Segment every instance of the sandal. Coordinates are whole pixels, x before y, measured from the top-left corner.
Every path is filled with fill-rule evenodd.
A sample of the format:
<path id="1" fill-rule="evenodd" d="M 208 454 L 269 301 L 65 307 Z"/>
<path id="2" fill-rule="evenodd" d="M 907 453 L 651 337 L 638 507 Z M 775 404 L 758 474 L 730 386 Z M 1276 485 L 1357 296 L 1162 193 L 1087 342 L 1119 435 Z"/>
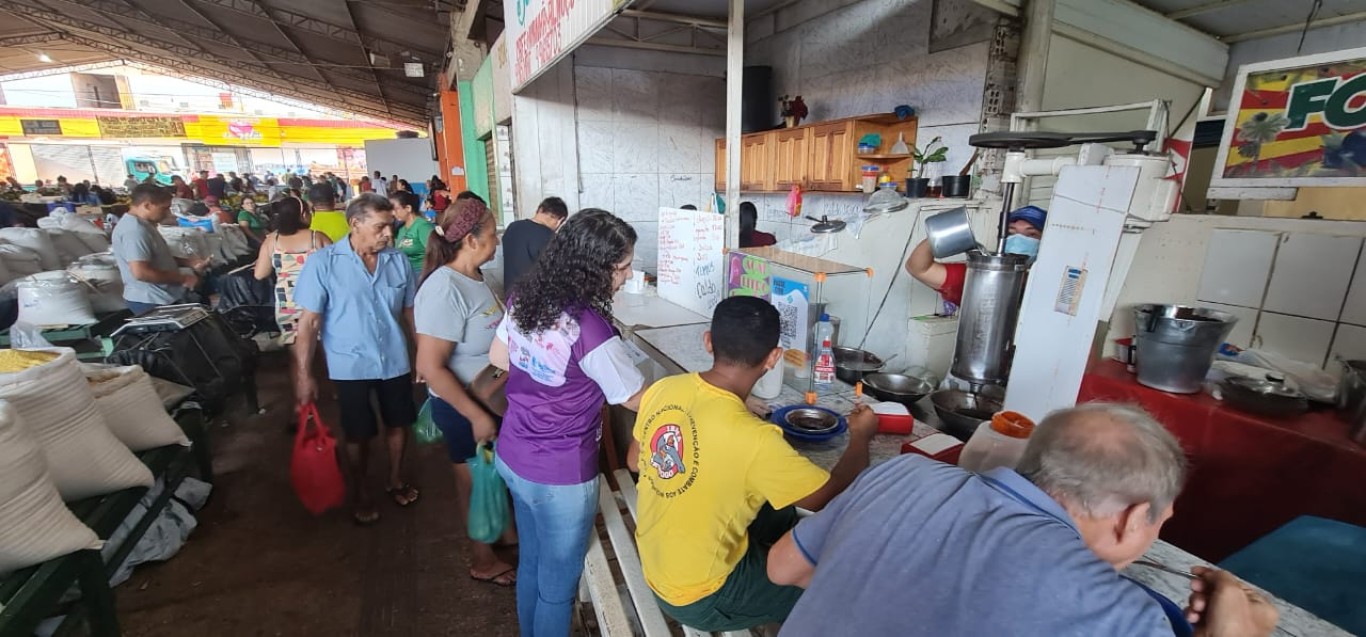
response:
<path id="1" fill-rule="evenodd" d="M 420 497 L 420 491 L 414 487 L 406 483 L 402 483 L 394 487 L 386 488 L 385 493 L 390 496 L 396 505 L 400 507 L 407 507 L 417 502 Z"/>
<path id="2" fill-rule="evenodd" d="M 352 519 L 354 524 L 361 527 L 367 527 L 375 524 L 379 521 L 380 517 L 379 511 L 373 507 L 368 507 L 367 511 L 359 508 L 353 510 L 352 515 Z"/>
<path id="3" fill-rule="evenodd" d="M 506 570 L 491 576 L 485 577 L 476 576 L 471 573 L 470 578 L 478 582 L 491 584 L 501 587 L 510 587 L 516 584 L 516 567 L 511 567 Z"/>

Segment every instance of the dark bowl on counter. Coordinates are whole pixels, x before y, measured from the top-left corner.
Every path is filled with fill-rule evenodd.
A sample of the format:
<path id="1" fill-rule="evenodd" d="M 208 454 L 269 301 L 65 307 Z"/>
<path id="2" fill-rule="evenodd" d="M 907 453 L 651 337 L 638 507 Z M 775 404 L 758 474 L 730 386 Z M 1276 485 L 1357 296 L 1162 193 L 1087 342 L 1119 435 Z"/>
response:
<path id="1" fill-rule="evenodd" d="M 861 381 L 863 376 L 878 372 L 884 367 L 884 362 L 874 354 L 860 349 L 838 346 L 832 348 L 835 357 L 836 371 L 836 376 L 839 380 L 852 385 Z"/>
<path id="2" fill-rule="evenodd" d="M 867 394 L 879 400 L 900 403 L 909 407 L 934 390 L 934 385 L 927 381 L 910 375 L 883 373 L 868 373 L 863 379 L 864 390 Z"/>
<path id="3" fill-rule="evenodd" d="M 989 421 L 995 413 L 1003 409 L 1002 403 L 992 398 L 956 389 L 944 389 L 929 394 L 936 413 L 946 426 L 956 433 L 971 435 L 983 421 Z"/>
<path id="4" fill-rule="evenodd" d="M 1308 411 L 1308 400 L 1305 395 L 1276 381 L 1259 379 L 1232 377 L 1224 380 L 1219 384 L 1220 392 L 1225 403 L 1237 410 L 1265 417 L 1278 419 L 1295 417 Z"/>

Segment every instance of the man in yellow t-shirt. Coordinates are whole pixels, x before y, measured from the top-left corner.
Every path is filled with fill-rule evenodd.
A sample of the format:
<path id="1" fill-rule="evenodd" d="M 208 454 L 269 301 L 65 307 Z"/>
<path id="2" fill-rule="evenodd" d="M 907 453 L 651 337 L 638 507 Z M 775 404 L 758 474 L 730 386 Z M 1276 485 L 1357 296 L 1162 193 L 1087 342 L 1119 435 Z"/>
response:
<path id="1" fill-rule="evenodd" d="M 850 416 L 848 449 L 829 474 L 800 455 L 784 440 L 781 429 L 752 415 L 743 402 L 764 372 L 781 362 L 779 313 L 770 303 L 755 297 L 732 297 L 718 305 L 703 341 L 715 361 L 710 371 L 661 379 L 644 394 L 627 463 L 640 471 L 637 536 L 644 574 L 664 611 L 686 626 L 705 631 L 741 630 L 786 619 L 801 593 L 799 588 L 773 584 L 766 575 L 767 550 L 798 522 L 794 505 L 817 511 L 848 486 L 868 464 L 868 444 L 876 429 L 876 418 L 866 406 L 858 406 Z"/>

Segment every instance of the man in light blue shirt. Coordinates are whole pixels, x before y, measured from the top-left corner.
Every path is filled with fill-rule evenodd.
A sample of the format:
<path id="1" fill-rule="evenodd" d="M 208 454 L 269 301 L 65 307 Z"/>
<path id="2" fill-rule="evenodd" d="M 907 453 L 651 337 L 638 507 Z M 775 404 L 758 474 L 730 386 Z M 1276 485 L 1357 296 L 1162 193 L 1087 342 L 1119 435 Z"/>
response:
<path id="1" fill-rule="evenodd" d="M 1170 617 L 1152 594 L 1119 572 L 1146 552 L 1171 514 L 1186 472 L 1183 450 L 1162 425 L 1135 407 L 1096 403 L 1057 412 L 1045 419 L 1032 435 L 1017 471 L 1001 468 L 979 475 L 919 456 L 905 455 L 868 471 L 822 511 L 804 520 L 769 552 L 768 573 L 773 582 L 807 588 L 782 628 L 782 635 L 937 636 L 1173 636 L 1173 626 L 1186 621 L 1178 610 Z M 1210 635 L 1269 636 L 1277 621 L 1274 607 L 1226 573 L 1198 569 L 1200 591 L 1191 597 L 1189 616 Z"/>
<path id="2" fill-rule="evenodd" d="M 330 378 L 336 386 L 341 410 L 340 422 L 353 475 L 351 496 L 354 520 L 361 525 L 373 524 L 380 518 L 366 487 L 370 442 L 380 431 L 370 399 L 374 395 L 384 422 L 390 468 L 386 492 L 400 507 L 414 504 L 421 493 L 402 479 L 402 463 L 408 428 L 416 419 L 408 343 L 413 335 L 413 307 L 417 284 L 407 258 L 393 248 L 393 205 L 387 198 L 371 193 L 353 199 L 345 210 L 349 233 L 336 243 L 309 256 L 296 284 L 293 298 L 301 311 L 294 351 L 296 400 L 301 408 L 317 399 L 317 385 L 311 371 L 316 346 L 321 341 Z"/>
<path id="3" fill-rule="evenodd" d="M 170 192 L 156 185 L 140 184 L 132 189 L 129 210 L 115 226 L 111 238 L 111 250 L 115 257 L 124 286 L 123 296 L 127 305 L 135 315 L 141 315 L 160 306 L 185 302 L 189 291 L 195 290 L 199 282 L 198 274 L 181 272 L 180 266 L 184 265 L 197 271 L 207 266 L 207 259 L 176 259 L 158 228 L 160 222 L 169 216 L 172 198 Z"/>

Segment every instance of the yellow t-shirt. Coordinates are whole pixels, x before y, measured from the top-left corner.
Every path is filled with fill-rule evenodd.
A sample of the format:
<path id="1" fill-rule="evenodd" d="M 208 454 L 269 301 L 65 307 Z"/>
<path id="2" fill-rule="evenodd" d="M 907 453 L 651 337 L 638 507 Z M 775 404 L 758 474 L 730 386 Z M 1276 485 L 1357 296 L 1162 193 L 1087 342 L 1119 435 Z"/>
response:
<path id="1" fill-rule="evenodd" d="M 830 475 L 803 457 L 784 440 L 781 429 L 754 416 L 736 395 L 705 382 L 698 374 L 669 377 L 654 384 L 643 397 L 634 434 L 641 451 L 637 528 L 636 534 L 645 578 L 657 595 L 674 606 L 688 605 L 718 590 L 748 548 L 747 529 L 765 502 L 780 510 L 818 490 Z"/>
<path id="2" fill-rule="evenodd" d="M 344 212 L 336 211 L 313 211 L 310 229 L 322 233 L 335 243 L 349 233 L 349 226 Z"/>

